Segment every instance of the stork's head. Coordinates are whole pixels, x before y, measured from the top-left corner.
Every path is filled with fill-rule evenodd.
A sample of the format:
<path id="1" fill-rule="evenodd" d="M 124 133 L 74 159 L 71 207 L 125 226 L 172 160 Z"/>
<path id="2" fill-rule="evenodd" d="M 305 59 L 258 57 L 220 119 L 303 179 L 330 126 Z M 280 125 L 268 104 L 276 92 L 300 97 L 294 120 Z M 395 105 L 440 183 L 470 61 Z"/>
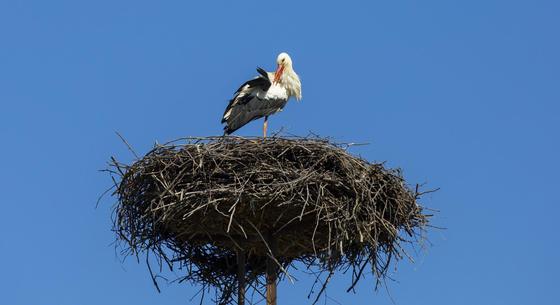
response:
<path id="1" fill-rule="evenodd" d="M 275 73 L 274 81 L 275 83 L 279 82 L 280 79 L 285 70 L 287 69 L 291 70 L 292 68 L 292 61 L 290 57 L 287 53 L 283 52 L 278 55 L 277 60 L 277 69 Z"/>

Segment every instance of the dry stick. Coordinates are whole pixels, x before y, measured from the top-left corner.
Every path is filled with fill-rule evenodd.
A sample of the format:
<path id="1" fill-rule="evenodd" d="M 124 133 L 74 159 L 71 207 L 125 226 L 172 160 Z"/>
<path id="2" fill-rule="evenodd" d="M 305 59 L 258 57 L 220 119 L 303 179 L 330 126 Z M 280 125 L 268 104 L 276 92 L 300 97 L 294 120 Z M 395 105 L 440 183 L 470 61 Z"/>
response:
<path id="1" fill-rule="evenodd" d="M 244 305 L 245 301 L 245 275 L 246 271 L 245 268 L 246 260 L 245 253 L 243 249 L 238 249 L 237 252 L 237 258 L 238 272 L 237 276 L 238 286 L 238 305 Z"/>
<path id="2" fill-rule="evenodd" d="M 267 279 L 266 284 L 267 284 L 266 289 L 266 295 L 267 305 L 277 305 L 277 274 L 278 268 L 275 262 L 272 258 L 276 253 L 276 241 L 273 235 L 271 230 L 267 235 L 268 243 L 271 251 L 271 255 L 267 257 L 266 264 L 266 275 Z"/>
<path id="3" fill-rule="evenodd" d="M 331 278 L 334 274 L 334 270 L 330 270 L 327 278 L 323 284 L 321 289 L 317 295 L 313 303 L 311 304 L 315 305 L 318 301 L 321 295 L 322 295 L 326 288 Z"/>
<path id="4" fill-rule="evenodd" d="M 274 254 L 277 251 L 272 249 L 275 249 L 275 246 L 270 245 L 268 240 L 262 234 L 254 224 L 249 220 L 248 221 L 249 225 L 251 225 L 255 231 L 259 236 L 264 243 L 267 248 L 268 252 L 268 253 L 267 257 L 272 260 L 285 275 L 292 284 L 295 282 L 291 276 L 288 272 L 275 257 Z M 273 235 L 272 230 L 269 234 Z"/>
<path id="5" fill-rule="evenodd" d="M 119 138 L 120 138 L 135 157 L 138 161 L 140 158 L 137 153 L 136 153 L 132 147 L 124 138 L 119 132 L 115 131 L 115 132 Z"/>

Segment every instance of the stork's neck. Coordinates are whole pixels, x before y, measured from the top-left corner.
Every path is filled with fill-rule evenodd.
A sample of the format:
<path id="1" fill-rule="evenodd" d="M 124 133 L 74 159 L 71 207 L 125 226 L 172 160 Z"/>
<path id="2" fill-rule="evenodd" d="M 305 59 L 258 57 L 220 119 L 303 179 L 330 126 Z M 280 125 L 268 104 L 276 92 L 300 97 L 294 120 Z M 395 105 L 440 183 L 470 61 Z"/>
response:
<path id="1" fill-rule="evenodd" d="M 299 77 L 292 68 L 291 66 L 287 66 L 284 71 L 279 81 L 280 84 L 285 87 L 287 91 L 289 96 L 293 96 L 298 100 L 302 99 L 301 98 L 301 85 Z"/>

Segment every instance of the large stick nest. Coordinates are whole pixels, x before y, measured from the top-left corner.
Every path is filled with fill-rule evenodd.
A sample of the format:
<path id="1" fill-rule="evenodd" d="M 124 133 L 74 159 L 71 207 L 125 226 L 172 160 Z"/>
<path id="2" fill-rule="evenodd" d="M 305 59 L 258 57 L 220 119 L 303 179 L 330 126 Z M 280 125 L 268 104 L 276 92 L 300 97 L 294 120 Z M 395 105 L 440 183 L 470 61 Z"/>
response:
<path id="1" fill-rule="evenodd" d="M 218 292 L 216 301 L 221 304 L 233 303 L 237 285 L 237 272 L 236 253 L 243 251 L 246 255 L 246 283 L 255 289 L 261 289 L 266 269 L 266 259 L 270 256 L 278 265 L 279 275 L 285 275 L 290 266 L 299 261 L 311 270 L 329 275 L 318 293 L 322 293 L 328 280 L 335 271 L 352 271 L 351 290 L 363 274 L 371 271 L 377 283 L 384 277 L 393 258 L 399 259 L 405 254 L 402 244 L 417 241 L 428 217 L 417 202 L 419 191 L 408 187 L 399 170 L 385 169 L 383 164 L 371 163 L 347 153 L 347 146 L 334 144 L 327 140 L 315 138 L 267 138 L 214 137 L 186 139 L 186 144 L 173 143 L 160 145 L 129 166 L 113 160 L 118 203 L 115 210 L 114 229 L 131 254 L 151 253 L 171 267 L 178 266 L 185 272 L 181 279 L 204 285 L 203 290 L 213 286 Z"/>

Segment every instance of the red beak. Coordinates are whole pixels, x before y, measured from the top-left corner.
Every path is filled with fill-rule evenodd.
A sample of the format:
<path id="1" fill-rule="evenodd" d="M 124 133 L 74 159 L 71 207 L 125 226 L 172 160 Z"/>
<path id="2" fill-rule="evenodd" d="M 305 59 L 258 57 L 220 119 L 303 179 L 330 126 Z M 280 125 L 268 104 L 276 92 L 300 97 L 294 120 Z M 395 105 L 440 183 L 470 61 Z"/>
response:
<path id="1" fill-rule="evenodd" d="M 284 68 L 284 66 L 282 65 L 278 65 L 277 69 L 275 73 L 274 80 L 273 82 L 276 83 L 278 83 L 282 75 Z"/>

